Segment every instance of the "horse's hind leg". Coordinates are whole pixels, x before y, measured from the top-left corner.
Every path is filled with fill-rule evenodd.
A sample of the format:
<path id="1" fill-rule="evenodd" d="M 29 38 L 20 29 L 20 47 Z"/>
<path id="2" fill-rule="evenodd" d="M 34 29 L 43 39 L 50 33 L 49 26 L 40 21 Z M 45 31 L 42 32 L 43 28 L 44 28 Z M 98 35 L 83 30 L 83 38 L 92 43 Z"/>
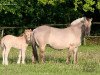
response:
<path id="1" fill-rule="evenodd" d="M 8 56 L 10 49 L 11 48 L 6 48 L 4 55 L 5 55 L 5 65 L 8 65 Z"/>
<path id="2" fill-rule="evenodd" d="M 45 46 L 41 46 L 40 49 L 40 59 L 43 64 L 45 60 Z"/>
<path id="3" fill-rule="evenodd" d="M 19 53 L 17 64 L 20 64 L 21 58 L 21 50 L 20 48 Z"/>
<path id="4" fill-rule="evenodd" d="M 2 56 L 3 60 L 2 63 L 4 66 L 5 62 L 5 48 L 3 48 Z"/>

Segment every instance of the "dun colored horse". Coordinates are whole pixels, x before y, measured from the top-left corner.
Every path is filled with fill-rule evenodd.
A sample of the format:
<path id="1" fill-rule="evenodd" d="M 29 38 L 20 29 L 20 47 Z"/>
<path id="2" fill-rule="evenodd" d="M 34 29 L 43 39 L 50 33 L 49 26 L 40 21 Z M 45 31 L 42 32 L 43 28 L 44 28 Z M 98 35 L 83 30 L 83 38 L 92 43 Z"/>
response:
<path id="1" fill-rule="evenodd" d="M 2 55 L 3 59 L 2 64 L 4 65 L 8 65 L 8 56 L 9 52 L 12 47 L 19 49 L 19 55 L 17 63 L 20 64 L 22 59 L 22 64 L 26 63 L 25 62 L 25 52 L 27 47 L 30 40 L 30 38 L 32 31 L 30 29 L 26 29 L 22 35 L 18 37 L 12 35 L 8 35 L 4 36 L 1 40 L 1 49 L 3 49 Z"/>
<path id="2" fill-rule="evenodd" d="M 36 46 L 37 44 L 40 50 L 40 54 L 41 62 L 44 62 L 45 54 L 45 48 L 48 43 L 52 48 L 59 49 L 63 49 L 68 48 L 68 54 L 67 58 L 66 63 L 69 63 L 70 62 L 70 58 L 72 54 L 73 56 L 75 65 L 77 62 L 77 54 L 78 48 L 81 44 L 81 39 L 82 33 L 85 33 L 87 36 L 90 32 L 91 22 L 92 20 L 88 18 L 84 17 L 81 18 L 79 18 L 73 21 L 69 27 L 62 29 L 60 29 L 44 25 L 36 28 L 35 30 L 34 28 L 32 35 L 31 39 L 32 39 L 33 55 L 33 63 L 35 58 L 35 60 L 38 60 L 37 49 L 36 51 Z"/>

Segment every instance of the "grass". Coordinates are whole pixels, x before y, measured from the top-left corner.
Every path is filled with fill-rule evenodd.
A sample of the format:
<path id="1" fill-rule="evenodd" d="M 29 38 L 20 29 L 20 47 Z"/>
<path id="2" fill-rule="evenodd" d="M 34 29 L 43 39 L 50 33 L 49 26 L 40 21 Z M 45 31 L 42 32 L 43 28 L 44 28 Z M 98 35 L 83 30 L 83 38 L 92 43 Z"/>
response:
<path id="1" fill-rule="evenodd" d="M 2 65 L 2 50 L 0 50 L 0 75 L 99 75 L 100 73 L 100 46 L 96 46 L 92 45 L 93 46 L 83 46 L 79 47 L 78 56 L 78 64 L 73 64 L 73 59 L 71 63 L 71 64 L 68 65 L 64 62 L 66 62 L 66 58 L 67 50 L 58 51 L 48 47 L 46 49 L 46 62 L 44 64 L 40 63 L 32 64 L 31 58 L 32 54 L 31 51 L 32 53 L 31 47 L 29 46 L 26 53 L 26 64 L 24 65 L 22 64 L 18 65 L 16 64 L 18 57 L 18 50 L 13 48 L 11 50 L 9 54 L 9 65 L 7 66 Z"/>

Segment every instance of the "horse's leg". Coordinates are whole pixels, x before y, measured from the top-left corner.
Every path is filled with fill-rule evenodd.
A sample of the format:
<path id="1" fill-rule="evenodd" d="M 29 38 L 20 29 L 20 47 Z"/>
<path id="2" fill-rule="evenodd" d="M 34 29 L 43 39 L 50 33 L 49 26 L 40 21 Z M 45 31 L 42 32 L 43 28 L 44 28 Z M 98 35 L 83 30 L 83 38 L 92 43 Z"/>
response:
<path id="1" fill-rule="evenodd" d="M 45 46 L 38 47 L 40 48 L 40 59 L 43 64 L 45 60 Z"/>
<path id="2" fill-rule="evenodd" d="M 74 64 L 77 64 L 77 54 L 78 48 L 77 46 L 74 50 L 73 54 L 74 58 Z"/>
<path id="3" fill-rule="evenodd" d="M 11 48 L 6 48 L 5 53 L 5 65 L 8 65 L 8 56 L 10 49 Z"/>
<path id="4" fill-rule="evenodd" d="M 19 53 L 17 64 L 20 64 L 21 58 L 21 50 L 20 48 Z"/>
<path id="5" fill-rule="evenodd" d="M 32 53 L 33 53 L 32 57 L 32 61 L 34 64 L 35 60 L 38 61 L 38 55 L 36 45 L 36 43 L 35 43 L 33 44 L 32 45 L 32 49 L 33 49 Z"/>
<path id="6" fill-rule="evenodd" d="M 72 55 L 75 56 L 75 51 L 73 50 L 76 50 L 73 44 L 72 43 L 69 47 L 68 54 L 66 62 L 68 65 L 70 61 L 70 58 Z M 75 58 L 74 57 L 74 59 L 75 59 Z"/>
<path id="7" fill-rule="evenodd" d="M 68 65 L 70 62 L 71 52 L 70 48 L 67 53 L 67 57 L 66 62 Z"/>
<path id="8" fill-rule="evenodd" d="M 26 49 L 22 49 L 22 64 L 25 64 L 25 53 Z"/>
<path id="9" fill-rule="evenodd" d="M 2 63 L 4 66 L 5 62 L 5 48 L 3 48 L 2 56 L 3 60 Z"/>

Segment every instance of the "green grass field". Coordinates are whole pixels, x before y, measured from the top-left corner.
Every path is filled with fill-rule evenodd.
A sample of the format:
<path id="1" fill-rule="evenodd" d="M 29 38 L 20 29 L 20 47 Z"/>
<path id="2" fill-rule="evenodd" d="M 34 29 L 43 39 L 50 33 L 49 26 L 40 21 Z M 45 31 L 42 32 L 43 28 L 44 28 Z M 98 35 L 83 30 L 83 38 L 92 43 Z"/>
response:
<path id="1" fill-rule="evenodd" d="M 46 61 L 43 65 L 43 63 L 40 63 L 32 64 L 31 58 L 32 54 L 31 51 L 32 53 L 31 47 L 28 47 L 26 54 L 26 63 L 25 65 L 19 64 L 21 65 L 16 64 L 18 57 L 18 50 L 13 48 L 11 50 L 9 54 L 9 65 L 7 66 L 2 65 L 2 50 L 0 50 L 0 75 L 100 75 L 100 46 L 81 46 L 80 48 L 79 46 L 78 57 L 78 64 L 73 64 L 73 60 L 72 59 L 71 64 L 68 65 L 64 62 L 66 62 L 66 58 L 67 50 L 60 50 L 62 51 L 55 50 L 51 48 L 47 47 L 46 50 Z"/>

